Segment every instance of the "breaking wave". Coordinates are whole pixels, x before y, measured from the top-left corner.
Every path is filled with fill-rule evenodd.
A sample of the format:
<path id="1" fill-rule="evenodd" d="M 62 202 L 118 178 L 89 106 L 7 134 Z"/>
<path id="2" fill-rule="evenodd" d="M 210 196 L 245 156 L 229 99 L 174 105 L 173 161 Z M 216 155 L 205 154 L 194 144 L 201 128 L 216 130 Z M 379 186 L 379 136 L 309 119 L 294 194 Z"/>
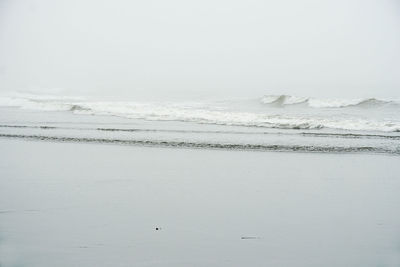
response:
<path id="1" fill-rule="evenodd" d="M 400 102 L 393 100 L 386 100 L 374 98 L 358 99 L 322 99 L 314 98 L 300 97 L 288 95 L 266 95 L 261 98 L 261 103 L 270 106 L 274 107 L 293 106 L 304 106 L 314 108 L 345 108 L 356 107 L 365 108 L 388 107 L 393 107 L 395 106 L 400 107 Z"/>
<path id="2" fill-rule="evenodd" d="M 396 118 L 373 119 L 366 116 L 353 115 L 344 117 L 340 114 L 334 113 L 323 115 L 318 113 L 310 114 L 299 112 L 293 114 L 278 110 L 259 111 L 255 112 L 251 110 L 234 110 L 230 108 L 220 107 L 214 104 L 194 103 L 172 103 L 164 102 L 160 103 L 150 102 L 118 102 L 106 101 L 100 102 L 86 101 L 80 98 L 45 96 L 20 95 L 0 97 L 0 106 L 15 107 L 27 109 L 46 111 L 68 111 L 75 114 L 117 116 L 127 118 L 154 121 L 175 121 L 234 126 L 258 127 L 284 129 L 299 129 L 303 130 L 327 128 L 354 131 L 367 131 L 400 132 L 400 119 Z M 264 96 L 261 101 L 266 105 L 275 106 L 280 106 L 296 105 L 317 108 L 338 108 L 353 107 L 366 108 L 378 106 L 397 105 L 396 101 L 379 100 L 374 98 L 359 100 L 325 100 L 284 95 Z"/>

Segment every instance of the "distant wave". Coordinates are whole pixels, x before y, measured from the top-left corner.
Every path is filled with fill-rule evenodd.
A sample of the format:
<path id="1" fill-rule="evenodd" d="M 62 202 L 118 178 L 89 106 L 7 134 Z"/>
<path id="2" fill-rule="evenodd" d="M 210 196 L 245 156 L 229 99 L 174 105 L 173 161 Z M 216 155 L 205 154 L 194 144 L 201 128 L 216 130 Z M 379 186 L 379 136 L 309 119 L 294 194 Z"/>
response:
<path id="1" fill-rule="evenodd" d="M 109 101 L 97 102 L 65 97 L 35 96 L 12 96 L 0 97 L 0 106 L 15 107 L 27 109 L 46 111 L 68 111 L 75 114 L 117 116 L 127 118 L 154 121 L 173 121 L 234 126 L 257 127 L 283 129 L 307 130 L 327 128 L 354 131 L 400 132 L 400 119 L 383 119 L 379 120 L 357 115 L 344 117 L 331 114 L 322 116 L 318 114 L 287 113 L 278 111 L 258 112 L 243 110 L 234 110 L 227 108 L 221 108 L 212 104 L 182 103 L 128 102 L 113 102 Z M 342 108 L 347 107 L 367 107 L 389 105 L 397 105 L 395 101 L 388 101 L 375 99 L 353 100 L 324 100 L 281 95 L 279 96 L 264 96 L 262 102 L 266 105 L 276 106 L 299 105 L 314 107 Z"/>
<path id="2" fill-rule="evenodd" d="M 320 99 L 316 98 L 300 97 L 288 95 L 266 95 L 261 98 L 261 103 L 270 106 L 274 107 L 293 106 L 303 106 L 315 108 L 347 108 L 352 107 L 369 108 L 389 106 L 392 107 L 396 106 L 400 107 L 400 103 L 398 101 L 390 100 L 384 100 L 375 98 L 357 99 Z"/>
<path id="3" fill-rule="evenodd" d="M 234 150 L 269 151 L 282 152 L 303 152 L 326 153 L 376 153 L 400 155 L 400 151 L 397 149 L 392 149 L 380 147 L 360 146 L 353 146 L 347 147 L 343 146 L 324 146 L 290 145 L 274 145 L 252 144 L 228 143 L 193 142 L 185 141 L 164 141 L 160 140 L 122 139 L 97 138 L 75 137 L 48 136 L 42 135 L 3 134 L 2 134 L 0 134 L 0 138 L 22 139 L 40 141 L 64 142 L 85 143 L 95 143 L 128 145 L 162 147 L 185 148 L 213 149 Z"/>
<path id="4" fill-rule="evenodd" d="M 294 105 L 307 104 L 309 100 L 309 98 L 291 96 L 289 95 L 267 95 L 262 97 L 261 102 L 268 105 L 280 107 L 286 105 Z"/>

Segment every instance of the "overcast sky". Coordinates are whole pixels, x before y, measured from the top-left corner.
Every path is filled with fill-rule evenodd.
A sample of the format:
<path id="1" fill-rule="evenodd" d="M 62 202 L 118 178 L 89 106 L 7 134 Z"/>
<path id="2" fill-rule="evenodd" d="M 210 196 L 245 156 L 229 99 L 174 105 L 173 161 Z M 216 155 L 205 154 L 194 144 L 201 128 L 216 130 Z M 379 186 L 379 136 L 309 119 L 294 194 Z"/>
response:
<path id="1" fill-rule="evenodd" d="M 283 93 L 304 96 L 333 97 L 363 97 L 367 96 L 390 97 L 400 97 L 400 0 L 314 0 L 271 0 L 205 0 L 199 1 L 157 0 L 133 1 L 111 0 L 107 1 L 93 0 L 0 0 L 0 90 L 38 91 L 47 93 L 131 97 L 156 97 L 243 96 L 257 96 Z"/>

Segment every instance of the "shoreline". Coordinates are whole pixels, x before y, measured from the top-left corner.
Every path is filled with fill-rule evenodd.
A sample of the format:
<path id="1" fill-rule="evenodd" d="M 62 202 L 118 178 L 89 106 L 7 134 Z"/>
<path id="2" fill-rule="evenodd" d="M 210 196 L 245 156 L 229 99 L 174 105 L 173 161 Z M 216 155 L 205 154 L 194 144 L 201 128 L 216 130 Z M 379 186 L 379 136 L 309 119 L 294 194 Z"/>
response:
<path id="1" fill-rule="evenodd" d="M 250 144 L 236 144 L 206 143 L 178 141 L 137 140 L 112 139 L 102 138 L 68 137 L 58 136 L 30 135 L 6 134 L 0 134 L 0 138 L 7 139 L 18 139 L 30 141 L 57 142 L 65 143 L 110 144 L 118 145 L 139 146 L 148 147 L 171 148 L 199 149 L 222 150 L 233 151 L 231 150 L 242 151 L 278 152 L 309 153 L 332 153 L 343 154 L 347 153 L 354 154 L 382 154 L 400 156 L 400 151 L 387 150 L 382 148 L 364 147 L 355 147 L 311 146 L 269 145 L 264 145 L 260 144 L 256 145 Z"/>

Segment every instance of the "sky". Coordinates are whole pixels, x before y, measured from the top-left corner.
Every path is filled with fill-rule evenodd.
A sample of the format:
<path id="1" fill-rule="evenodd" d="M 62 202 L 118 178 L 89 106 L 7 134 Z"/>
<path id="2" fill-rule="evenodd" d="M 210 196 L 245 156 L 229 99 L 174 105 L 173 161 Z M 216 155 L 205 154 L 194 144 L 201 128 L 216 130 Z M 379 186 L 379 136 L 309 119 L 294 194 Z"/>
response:
<path id="1" fill-rule="evenodd" d="M 142 1 L 108 0 L 0 0 L 0 91 L 14 91 L 53 94 L 99 96 L 119 98 L 192 98 L 215 96 L 219 98 L 260 96 L 268 94 L 288 94 L 300 96 L 333 97 L 400 97 L 400 0 L 285 0 L 277 1 L 255 0 L 204 0 L 200 1 L 178 0 L 150 0 Z"/>

